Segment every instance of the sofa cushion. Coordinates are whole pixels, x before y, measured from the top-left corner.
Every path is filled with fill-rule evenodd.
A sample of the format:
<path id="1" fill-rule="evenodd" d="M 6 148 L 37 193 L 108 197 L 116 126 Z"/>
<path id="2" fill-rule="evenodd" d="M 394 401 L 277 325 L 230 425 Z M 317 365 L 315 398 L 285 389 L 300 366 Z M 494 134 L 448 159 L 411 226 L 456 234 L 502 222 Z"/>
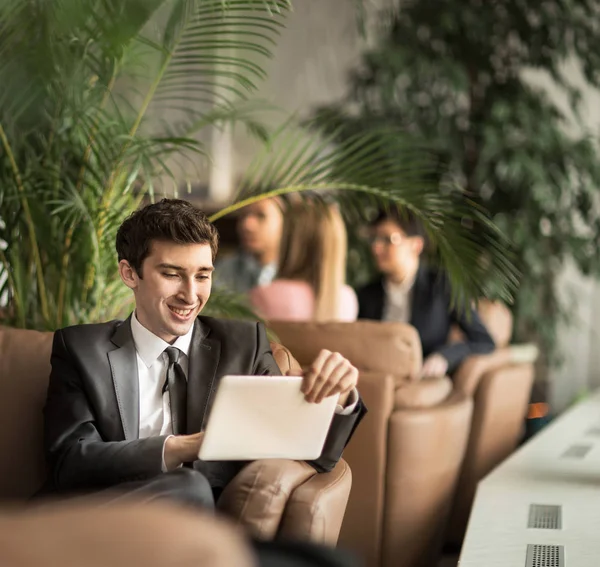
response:
<path id="1" fill-rule="evenodd" d="M 0 412 L 4 425 L 0 430 L 0 499 L 28 498 L 40 487 L 45 479 L 45 469 L 43 451 L 43 425 L 42 416 L 48 384 L 53 333 L 0 327 L 0 386 L 2 393 L 0 397 Z"/>

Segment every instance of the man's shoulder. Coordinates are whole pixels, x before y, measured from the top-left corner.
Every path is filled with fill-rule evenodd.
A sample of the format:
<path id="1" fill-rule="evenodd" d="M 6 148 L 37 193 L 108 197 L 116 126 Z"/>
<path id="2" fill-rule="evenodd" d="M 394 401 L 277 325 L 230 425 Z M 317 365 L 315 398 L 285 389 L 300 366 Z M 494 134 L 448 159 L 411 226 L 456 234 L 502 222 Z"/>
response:
<path id="1" fill-rule="evenodd" d="M 430 297 L 430 301 L 436 298 L 444 298 L 444 301 L 449 302 L 451 288 L 449 279 L 446 272 L 442 268 L 435 265 L 422 265 L 419 269 L 413 288 L 423 297 Z"/>
<path id="2" fill-rule="evenodd" d="M 417 282 L 425 283 L 432 287 L 438 287 L 445 288 L 449 282 L 446 272 L 440 266 L 426 264 L 421 267 L 417 278 Z"/>
<path id="3" fill-rule="evenodd" d="M 111 337 L 119 326 L 125 323 L 125 320 L 116 319 L 107 322 L 88 324 L 82 324 L 64 327 L 56 331 L 59 333 L 67 340 L 75 340 L 79 342 L 92 340 L 96 340 L 101 337 L 105 336 L 109 338 Z"/>

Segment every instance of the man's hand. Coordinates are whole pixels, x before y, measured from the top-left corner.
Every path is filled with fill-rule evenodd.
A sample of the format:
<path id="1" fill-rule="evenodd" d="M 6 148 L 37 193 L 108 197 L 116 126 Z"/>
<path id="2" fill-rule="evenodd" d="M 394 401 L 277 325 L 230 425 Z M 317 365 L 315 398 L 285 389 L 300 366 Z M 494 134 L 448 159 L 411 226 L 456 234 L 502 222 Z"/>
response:
<path id="1" fill-rule="evenodd" d="M 423 378 L 436 377 L 444 377 L 448 369 L 448 362 L 445 357 L 436 353 L 429 356 L 424 360 L 421 375 Z"/>
<path id="2" fill-rule="evenodd" d="M 358 370 L 346 359 L 338 353 L 333 353 L 328 350 L 322 350 L 314 361 L 304 372 L 301 389 L 305 396 L 306 401 L 313 403 L 320 403 L 324 398 L 340 393 L 339 404 L 344 408 L 349 395 L 356 386 L 358 381 Z"/>
<path id="3" fill-rule="evenodd" d="M 198 459 L 198 455 L 202 442 L 204 436 L 204 432 L 200 432 L 192 435 L 183 435 L 171 436 L 166 440 L 164 450 L 164 459 L 167 471 L 173 470 L 184 463 L 194 461 Z"/>

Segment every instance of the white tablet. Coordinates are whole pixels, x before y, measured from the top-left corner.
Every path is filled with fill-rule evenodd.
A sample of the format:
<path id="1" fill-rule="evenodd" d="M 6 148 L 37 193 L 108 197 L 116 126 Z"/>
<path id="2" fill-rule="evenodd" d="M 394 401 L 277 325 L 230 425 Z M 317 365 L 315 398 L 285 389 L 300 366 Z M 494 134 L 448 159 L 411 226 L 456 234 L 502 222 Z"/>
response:
<path id="1" fill-rule="evenodd" d="M 300 388 L 302 378 L 297 376 L 240 376 L 228 375 L 221 379 L 208 420 L 204 438 L 198 456 L 201 460 L 253 460 L 269 458 L 280 458 L 298 460 L 313 460 L 320 456 L 332 420 L 339 395 L 327 397 L 319 404 L 306 402 Z"/>

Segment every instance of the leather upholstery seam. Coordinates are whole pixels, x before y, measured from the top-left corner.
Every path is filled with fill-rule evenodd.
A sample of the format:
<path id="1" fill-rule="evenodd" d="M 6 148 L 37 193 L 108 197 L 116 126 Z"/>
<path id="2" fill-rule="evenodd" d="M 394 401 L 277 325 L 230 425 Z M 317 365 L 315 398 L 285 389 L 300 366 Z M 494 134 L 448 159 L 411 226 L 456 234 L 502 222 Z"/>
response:
<path id="1" fill-rule="evenodd" d="M 280 483 L 281 477 L 281 473 L 277 480 L 277 485 L 278 487 L 276 491 L 271 491 L 270 497 L 269 497 L 267 509 L 270 510 L 274 499 L 282 493 L 286 496 L 286 503 L 289 499 L 289 493 L 286 493 L 282 488 Z M 283 516 L 286 506 L 284 505 L 278 522 L 277 529 L 275 532 L 276 534 L 281 523 L 281 517 Z M 260 522 L 261 532 L 264 525 L 268 518 L 265 515 Z"/>

